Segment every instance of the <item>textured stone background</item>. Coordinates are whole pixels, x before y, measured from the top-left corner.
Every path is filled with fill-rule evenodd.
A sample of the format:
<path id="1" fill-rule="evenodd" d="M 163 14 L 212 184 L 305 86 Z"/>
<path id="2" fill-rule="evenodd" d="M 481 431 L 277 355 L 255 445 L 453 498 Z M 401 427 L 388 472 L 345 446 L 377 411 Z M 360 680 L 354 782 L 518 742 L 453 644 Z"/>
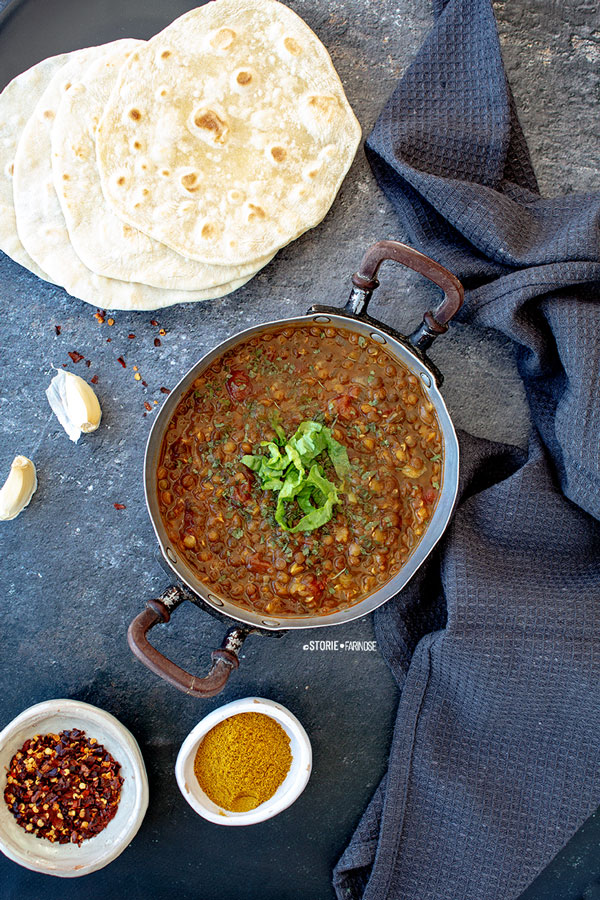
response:
<path id="1" fill-rule="evenodd" d="M 17 452 L 32 456 L 38 468 L 39 490 L 20 519 L 0 525 L 0 556 L 2 560 L 0 655 L 0 727 L 29 704 L 54 696 L 76 697 L 99 705 L 116 714 L 140 740 L 150 776 L 150 809 L 137 839 L 117 862 L 80 882 L 65 883 L 31 874 L 0 858 L 0 895 L 7 900 L 88 896 L 162 898 L 168 893 L 181 899 L 229 897 L 274 900 L 331 898 L 330 871 L 384 771 L 397 695 L 378 652 L 307 652 L 308 633 L 247 640 L 240 669 L 221 697 L 203 703 L 180 694 L 133 661 L 125 642 L 126 627 L 146 598 L 157 595 L 169 582 L 156 560 L 155 542 L 145 509 L 141 477 L 144 445 L 165 385 L 170 388 L 202 353 L 236 330 L 269 319 L 302 313 L 312 301 L 342 303 L 362 251 L 377 238 L 403 236 L 360 151 L 330 214 L 320 226 L 287 248 L 252 282 L 228 298 L 194 306 L 180 306 L 155 315 L 167 333 L 157 349 L 152 314 L 116 313 L 114 327 L 97 324 L 93 309 L 35 278 L 5 257 L 0 257 L 0 473 L 5 473 Z M 509 75 L 543 191 L 552 194 L 599 187 L 600 22 L 595 1 L 515 0 L 495 5 Z M 314 772 L 306 791 L 294 806 L 272 821 L 247 829 L 218 828 L 199 819 L 180 797 L 172 768 L 180 743 L 199 718 L 223 702 L 251 694 L 274 698 L 289 706 L 305 725 L 314 746 Z M 432 21 L 427 0 L 297 0 L 291 3 L 327 45 L 366 135 L 400 74 L 412 58 Z M 194 3 L 121 0 L 22 0 L 0 26 L 0 87 L 25 67 L 53 53 L 124 36 L 148 37 Z M 509 344 L 492 334 L 456 325 L 431 354 L 446 375 L 445 395 L 456 424 L 478 434 L 523 445 L 528 437 L 524 403 Z M 44 394 L 54 366 L 63 364 L 84 377 L 97 373 L 104 420 L 99 431 L 73 446 L 49 411 Z M 157 639 L 161 648 L 192 669 L 204 669 L 224 627 L 193 608 L 185 608 Z M 431 297 L 419 279 L 387 265 L 372 313 L 402 330 L 413 327 Z M 370 619 L 309 636 L 343 640 L 372 639 Z M 92 362 L 73 365 L 66 353 L 75 349 Z M 148 388 L 133 380 L 133 366 L 137 365 Z M 155 408 L 144 417 L 144 400 Z"/>

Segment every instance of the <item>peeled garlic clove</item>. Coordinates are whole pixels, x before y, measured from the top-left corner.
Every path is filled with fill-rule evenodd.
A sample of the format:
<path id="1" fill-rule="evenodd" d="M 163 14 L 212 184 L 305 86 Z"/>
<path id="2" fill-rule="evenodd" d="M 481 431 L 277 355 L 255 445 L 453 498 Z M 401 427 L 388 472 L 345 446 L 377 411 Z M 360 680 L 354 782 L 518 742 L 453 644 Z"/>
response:
<path id="1" fill-rule="evenodd" d="M 54 413 L 72 441 L 77 442 L 82 432 L 87 433 L 97 430 L 101 420 L 101 408 L 95 393 L 90 385 L 79 376 L 59 369 L 46 391 L 48 401 Z"/>
<path id="2" fill-rule="evenodd" d="M 12 463 L 9 475 L 0 491 L 0 520 L 12 520 L 28 505 L 37 487 L 36 469 L 34 463 L 25 456 L 16 456 Z"/>
<path id="3" fill-rule="evenodd" d="M 95 392 L 88 383 L 79 376 L 69 373 L 64 373 L 67 377 L 66 384 L 66 402 L 68 415 L 71 421 L 79 426 L 82 432 L 87 433 L 93 432 L 98 428 L 101 418 L 101 408 Z"/>

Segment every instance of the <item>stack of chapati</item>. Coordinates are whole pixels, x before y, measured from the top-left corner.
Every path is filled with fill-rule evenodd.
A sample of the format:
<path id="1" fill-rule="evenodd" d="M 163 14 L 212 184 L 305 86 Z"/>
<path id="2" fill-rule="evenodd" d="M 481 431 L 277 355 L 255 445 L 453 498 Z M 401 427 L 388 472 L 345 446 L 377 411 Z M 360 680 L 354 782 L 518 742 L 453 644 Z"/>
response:
<path id="1" fill-rule="evenodd" d="M 126 39 L 49 58 L 15 78 L 0 95 L 0 248 L 19 263 L 86 302 L 112 309 L 155 309 L 176 303 L 220 297 L 240 287 L 271 259 L 277 250 L 320 222 L 330 208 L 359 144 L 360 130 L 326 49 L 299 16 L 275 0 L 216 0 L 182 16 L 148 42 Z"/>

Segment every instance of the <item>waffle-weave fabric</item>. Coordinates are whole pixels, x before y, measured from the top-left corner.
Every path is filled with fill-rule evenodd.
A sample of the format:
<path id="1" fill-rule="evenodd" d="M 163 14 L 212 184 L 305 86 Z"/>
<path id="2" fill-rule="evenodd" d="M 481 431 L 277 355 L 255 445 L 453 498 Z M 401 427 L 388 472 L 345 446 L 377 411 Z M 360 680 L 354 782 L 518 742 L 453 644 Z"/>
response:
<path id="1" fill-rule="evenodd" d="M 461 483 L 458 507 L 442 545 L 404 591 L 376 613 L 377 639 L 401 691 L 388 771 L 333 875 L 338 897 L 377 900 L 503 900 L 519 896 L 600 802 L 600 194 L 541 197 L 504 69 L 490 0 L 435 0 L 435 25 L 377 121 L 365 148 L 375 176 L 395 208 L 414 245 L 455 272 L 467 288 L 462 320 L 500 331 L 513 340 L 532 419 L 528 452 L 461 434 Z"/>

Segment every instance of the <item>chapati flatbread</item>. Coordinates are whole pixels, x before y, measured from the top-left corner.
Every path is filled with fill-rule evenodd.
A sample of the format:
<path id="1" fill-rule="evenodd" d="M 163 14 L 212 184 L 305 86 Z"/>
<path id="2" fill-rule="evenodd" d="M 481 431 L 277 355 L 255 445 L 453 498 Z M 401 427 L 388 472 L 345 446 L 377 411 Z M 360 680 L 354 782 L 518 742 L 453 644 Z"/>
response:
<path id="1" fill-rule="evenodd" d="M 213 266 L 189 259 L 120 220 L 105 202 L 96 162 L 95 131 L 120 69 L 134 48 L 144 46 L 142 41 L 121 46 L 85 67 L 62 97 L 52 128 L 52 166 L 55 186 L 73 247 L 84 264 L 95 273 L 113 278 L 144 283 L 155 287 L 185 290 L 204 290 L 252 275 L 273 257 L 269 256 L 242 266 Z"/>
<path id="2" fill-rule="evenodd" d="M 70 243 L 67 229 L 53 182 L 51 160 L 51 129 L 62 95 L 79 75 L 83 68 L 106 53 L 137 43 L 126 40 L 73 52 L 64 66 L 53 76 L 35 108 L 20 137 L 14 161 L 13 192 L 18 234 L 27 252 L 43 271 L 75 297 L 97 306 L 118 309 L 148 310 L 161 308 L 175 303 L 202 300 L 222 296 L 240 286 L 248 279 L 241 279 L 235 283 L 201 291 L 164 290 L 137 283 L 106 278 L 91 272 L 80 260 Z"/>
<path id="3" fill-rule="evenodd" d="M 121 71 L 96 133 L 97 157 L 105 198 L 121 219 L 184 255 L 207 263 L 223 265 L 247 263 L 275 251 L 318 223 L 328 212 L 359 145 L 360 129 L 327 51 L 309 27 L 291 10 L 275 0 L 216 0 L 182 16 L 132 54 Z"/>
<path id="4" fill-rule="evenodd" d="M 14 78 L 4 89 L 0 95 L 0 249 L 17 262 L 43 279 L 50 280 L 26 252 L 18 236 L 15 217 L 13 197 L 13 183 L 14 159 L 19 138 L 32 112 L 52 77 L 66 61 L 68 54 L 62 54 L 44 60 Z"/>

